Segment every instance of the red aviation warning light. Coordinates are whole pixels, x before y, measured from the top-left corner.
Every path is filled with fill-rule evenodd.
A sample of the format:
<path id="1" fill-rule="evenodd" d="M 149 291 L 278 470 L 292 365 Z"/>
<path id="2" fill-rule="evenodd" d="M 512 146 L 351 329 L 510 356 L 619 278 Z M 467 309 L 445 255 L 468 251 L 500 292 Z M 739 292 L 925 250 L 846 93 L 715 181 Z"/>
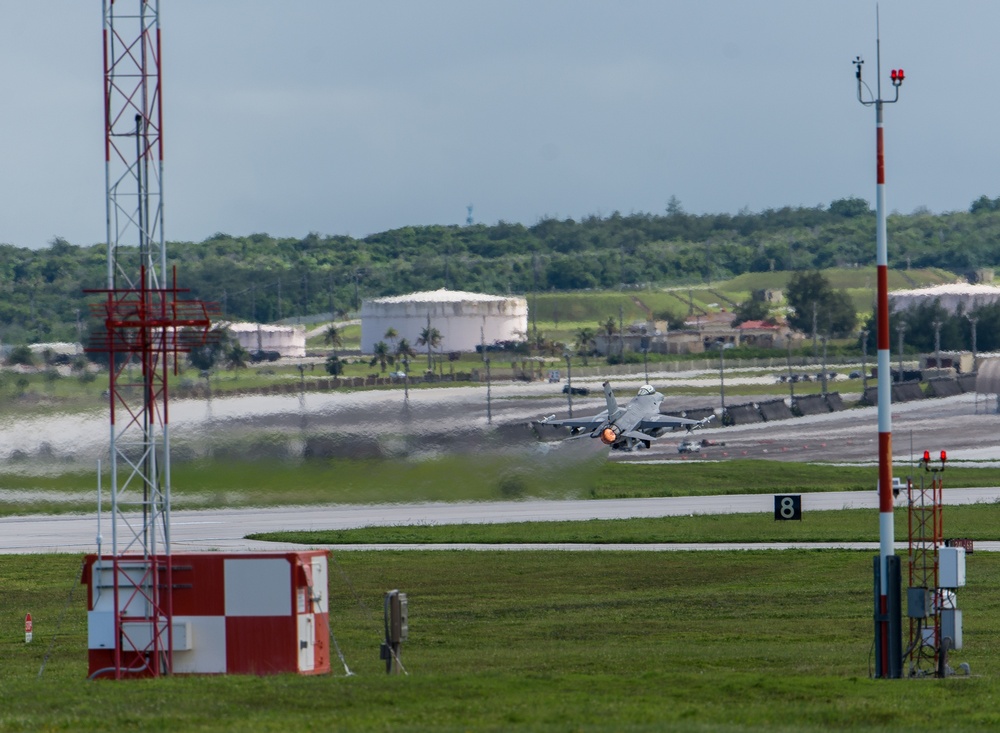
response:
<path id="1" fill-rule="evenodd" d="M 947 457 L 947 453 L 944 449 L 939 452 L 940 467 L 932 467 L 931 462 L 931 456 L 930 451 L 926 450 L 923 453 L 922 463 L 924 467 L 925 471 L 931 472 L 936 474 L 944 471 L 946 466 Z"/>
<path id="2" fill-rule="evenodd" d="M 903 83 L 905 76 L 903 69 L 893 69 L 890 75 L 893 86 L 898 87 Z"/>

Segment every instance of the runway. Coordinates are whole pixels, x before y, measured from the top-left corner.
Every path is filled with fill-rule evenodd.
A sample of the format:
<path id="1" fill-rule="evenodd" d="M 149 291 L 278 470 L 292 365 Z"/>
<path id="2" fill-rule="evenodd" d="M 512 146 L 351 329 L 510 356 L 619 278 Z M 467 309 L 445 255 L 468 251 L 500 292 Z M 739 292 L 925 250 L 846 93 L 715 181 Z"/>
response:
<path id="1" fill-rule="evenodd" d="M 531 500 L 508 502 L 481 502 L 363 505 L 339 505 L 172 512 L 171 543 L 173 552 L 222 551 L 249 551 L 303 549 L 306 545 L 269 543 L 244 539 L 249 534 L 287 530 L 349 529 L 370 526 L 469 524 L 539 521 L 567 521 L 743 513 L 773 514 L 773 494 L 597 500 Z M 0 554 L 61 553 L 88 553 L 97 551 L 98 520 L 92 515 L 37 515 L 0 518 Z M 875 489 L 870 492 L 827 492 L 802 494 L 802 512 L 862 508 L 878 510 Z M 658 543 L 651 545 L 542 545 L 503 549 L 681 550 L 714 549 L 779 549 L 774 544 L 686 544 Z M 945 490 L 945 505 L 992 503 L 1000 500 L 1000 487 Z M 338 546 L 338 550 L 359 549 L 501 549 L 497 546 L 475 545 L 388 545 Z M 815 546 L 868 549 L 867 543 L 823 543 Z M 103 551 L 111 551 L 110 530 L 105 520 Z M 989 549 L 990 543 L 977 543 L 977 548 Z"/>
<path id="2" fill-rule="evenodd" d="M 348 529 L 368 526 L 582 520 L 734 513 L 773 513 L 772 494 L 614 500 L 583 500 L 355 505 L 172 511 L 171 540 L 173 551 L 240 551 L 285 548 L 244 539 L 247 534 L 288 530 Z M 789 461 L 876 464 L 877 411 L 874 407 L 773 422 L 698 431 L 695 435 L 714 443 L 695 455 L 677 453 L 677 444 L 687 433 L 668 434 L 646 451 L 610 454 L 610 460 L 641 463 L 750 458 Z M 986 409 L 981 396 L 967 395 L 892 405 L 896 475 L 904 475 L 912 455 L 947 450 L 951 460 L 962 460 L 978 466 L 1000 461 L 1000 415 Z M 98 523 L 94 515 L 42 515 L 0 518 L 0 553 L 94 552 L 97 548 Z M 186 404 L 179 423 L 193 432 L 235 430 L 242 424 L 298 422 L 293 413 L 301 407 L 297 396 L 262 400 L 219 400 L 206 405 Z M 353 395 L 309 395 L 305 408 L 311 425 L 323 416 L 377 433 L 389 416 L 397 414 L 400 394 L 372 392 Z M 465 436 L 474 446 L 486 421 L 472 406 L 484 397 L 480 388 L 415 392 L 408 420 L 429 425 L 468 425 Z M 524 388 L 513 385 L 497 391 L 508 399 L 498 399 L 494 419 L 520 426 L 554 404 L 541 395 L 555 391 L 559 386 L 536 384 Z M 75 425 L 76 431 L 54 443 L 56 433 L 20 423 L 18 436 L 38 436 L 53 441 L 40 453 L 26 443 L 23 454 L 44 464 L 73 451 L 74 440 L 84 434 L 95 446 L 107 438 L 90 425 Z M 877 508 L 874 473 L 871 492 L 803 493 L 803 511 L 851 508 Z M 1000 499 L 1000 488 L 945 489 L 946 504 L 993 502 Z M 706 403 L 703 397 L 670 398 L 669 393 L 663 409 L 680 409 Z M 581 411 L 599 407 L 599 400 L 583 399 L 576 406 Z M 668 543 L 650 547 L 661 549 L 705 549 Z M 110 552 L 111 540 L 106 520 L 102 548 Z M 251 402 L 259 412 L 245 414 Z M 11 427 L 0 436 L 14 437 Z M 590 549 L 614 549 L 605 544 Z"/>

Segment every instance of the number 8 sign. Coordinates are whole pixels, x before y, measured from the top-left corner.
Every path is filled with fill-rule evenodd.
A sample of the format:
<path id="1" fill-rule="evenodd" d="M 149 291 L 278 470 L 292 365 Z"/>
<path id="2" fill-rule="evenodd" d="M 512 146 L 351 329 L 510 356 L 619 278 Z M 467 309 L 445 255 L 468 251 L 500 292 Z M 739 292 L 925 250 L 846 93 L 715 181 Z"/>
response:
<path id="1" fill-rule="evenodd" d="M 774 517 L 775 521 L 793 520 L 802 520 L 801 501 L 801 495 L 774 495 Z"/>

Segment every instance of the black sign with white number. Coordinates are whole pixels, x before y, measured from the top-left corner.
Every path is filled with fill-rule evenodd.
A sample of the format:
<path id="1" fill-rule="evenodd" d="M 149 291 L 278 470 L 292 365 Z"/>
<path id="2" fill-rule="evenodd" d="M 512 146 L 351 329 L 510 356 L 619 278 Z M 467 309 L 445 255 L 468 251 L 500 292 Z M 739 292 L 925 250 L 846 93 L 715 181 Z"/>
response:
<path id="1" fill-rule="evenodd" d="M 801 501 L 801 495 L 775 495 L 774 500 L 774 518 L 776 521 L 781 520 L 802 520 Z"/>

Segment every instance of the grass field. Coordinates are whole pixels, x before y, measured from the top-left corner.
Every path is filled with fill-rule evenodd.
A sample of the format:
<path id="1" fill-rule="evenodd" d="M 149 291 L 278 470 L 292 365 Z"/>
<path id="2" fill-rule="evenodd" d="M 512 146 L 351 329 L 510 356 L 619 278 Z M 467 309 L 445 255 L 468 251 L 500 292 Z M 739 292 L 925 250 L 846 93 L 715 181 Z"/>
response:
<path id="1" fill-rule="evenodd" d="M 803 521 L 775 521 L 770 514 L 739 514 L 581 521 L 372 527 L 348 530 L 289 532 L 254 535 L 254 539 L 315 545 L 413 543 L 577 543 L 600 544 L 808 542 L 878 542 L 879 532 L 876 511 L 869 510 L 804 511 Z M 943 513 L 948 536 L 985 541 L 1000 541 L 1000 505 L 996 504 L 948 506 Z M 894 527 L 897 541 L 906 542 L 908 537 L 907 507 L 897 506 Z"/>
<path id="2" fill-rule="evenodd" d="M 872 637 L 870 553 L 789 551 L 768 553 L 541 553 L 338 553 L 331 568 L 331 627 L 353 676 L 347 677 L 336 655 L 330 676 L 218 677 L 86 682 L 86 623 L 82 587 L 67 604 L 81 563 L 76 556 L 0 556 L 0 731 L 462 731 L 797 731 L 802 730 L 979 731 L 997 724 L 1000 605 L 991 591 L 1000 581 L 1000 557 L 979 553 L 969 559 L 969 584 L 959 595 L 965 615 L 965 649 L 950 659 L 970 663 L 974 677 L 931 680 L 870 681 Z M 378 656 L 382 592 L 397 587 L 410 595 L 410 637 L 401 654 L 408 676 L 387 677 Z M 22 622 L 26 611 L 32 612 L 36 637 L 30 646 L 23 643 Z"/>
<path id="3" fill-rule="evenodd" d="M 628 498 L 767 493 L 805 493 L 813 491 L 874 491 L 875 467 L 806 464 L 791 462 L 744 460 L 717 462 L 682 461 L 667 465 L 636 465 L 606 461 L 604 454 L 574 455 L 492 452 L 486 446 L 475 453 L 400 460 L 308 460 L 304 461 L 244 460 L 176 461 L 172 470 L 172 505 L 175 509 L 345 503 L 353 504 L 430 501 L 476 501 L 530 498 Z M 0 491 L 13 492 L 13 500 L 0 502 L 0 515 L 94 511 L 97 481 L 94 471 L 33 475 L 10 471 L 0 474 Z M 953 463 L 946 474 L 946 487 L 1000 486 L 1000 468 L 976 468 Z M 906 467 L 896 466 L 896 476 L 906 476 Z"/>

